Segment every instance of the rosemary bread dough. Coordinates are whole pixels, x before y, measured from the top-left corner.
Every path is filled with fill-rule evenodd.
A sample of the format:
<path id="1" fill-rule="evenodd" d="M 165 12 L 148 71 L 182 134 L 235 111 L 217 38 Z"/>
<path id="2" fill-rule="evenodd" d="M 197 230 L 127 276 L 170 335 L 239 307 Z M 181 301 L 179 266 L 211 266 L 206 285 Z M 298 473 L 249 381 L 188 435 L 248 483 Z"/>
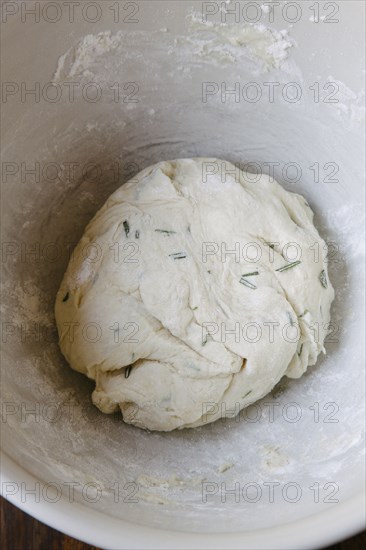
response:
<path id="1" fill-rule="evenodd" d="M 292 378 L 300 377 L 324 349 L 334 291 L 327 275 L 326 246 L 313 225 L 313 213 L 302 196 L 288 192 L 266 175 L 256 179 L 226 162 L 215 159 L 185 159 L 159 163 L 144 170 L 114 193 L 89 224 L 71 259 L 57 296 L 55 310 L 61 349 L 72 368 L 96 381 L 92 401 L 102 412 L 111 413 L 120 408 L 126 422 L 143 428 L 166 431 L 205 424 L 224 416 L 231 416 L 268 393 L 284 374 Z"/>

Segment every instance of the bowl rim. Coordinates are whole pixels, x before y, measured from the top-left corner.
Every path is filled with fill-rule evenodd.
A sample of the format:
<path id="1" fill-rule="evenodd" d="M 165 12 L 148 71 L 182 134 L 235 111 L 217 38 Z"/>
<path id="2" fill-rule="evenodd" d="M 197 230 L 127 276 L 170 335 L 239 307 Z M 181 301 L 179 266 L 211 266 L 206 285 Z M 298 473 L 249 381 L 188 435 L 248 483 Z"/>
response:
<path id="1" fill-rule="evenodd" d="M 13 504 L 36 519 L 65 534 L 89 544 L 103 548 L 120 549 L 198 549 L 210 548 L 215 549 L 269 549 L 277 548 L 293 550 L 303 548 L 309 550 L 323 547 L 351 536 L 365 528 L 366 490 L 361 490 L 350 498 L 340 503 L 333 505 L 328 509 L 293 522 L 259 530 L 230 533 L 202 533 L 166 530 L 141 525 L 109 516 L 77 502 L 72 503 L 63 498 L 52 504 L 42 500 L 38 502 L 23 502 L 19 494 L 4 496 L 5 483 L 25 483 L 32 486 L 37 482 L 44 483 L 18 464 L 3 451 L 1 451 L 1 495 Z"/>

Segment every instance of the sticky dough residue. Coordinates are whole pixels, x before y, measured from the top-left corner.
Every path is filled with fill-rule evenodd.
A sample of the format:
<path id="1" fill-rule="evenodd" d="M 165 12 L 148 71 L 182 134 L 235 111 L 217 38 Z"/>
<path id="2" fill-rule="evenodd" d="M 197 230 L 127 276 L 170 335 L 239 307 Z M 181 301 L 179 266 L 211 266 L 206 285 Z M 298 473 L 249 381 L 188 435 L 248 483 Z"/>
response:
<path id="1" fill-rule="evenodd" d="M 187 32 L 180 35 L 173 35 L 165 28 L 152 32 L 137 31 L 126 33 L 121 30 L 113 34 L 109 30 L 84 36 L 76 45 L 59 57 L 57 67 L 53 77 L 53 82 L 78 76 L 96 76 L 92 71 L 93 65 L 100 61 L 103 56 L 112 52 L 126 54 L 132 39 L 137 38 L 141 46 L 151 47 L 157 39 L 162 50 L 180 57 L 205 63 L 216 63 L 222 66 L 242 61 L 254 64 L 256 68 L 265 71 L 275 68 L 282 68 L 289 55 L 289 51 L 295 44 L 288 34 L 287 30 L 278 31 L 261 24 L 246 23 L 238 25 L 231 25 L 224 23 L 202 22 L 202 16 L 194 13 L 187 16 Z M 139 52 L 128 51 L 128 56 L 140 56 Z"/>
<path id="2" fill-rule="evenodd" d="M 69 50 L 59 57 L 57 67 L 53 77 L 53 83 L 66 78 L 71 78 L 75 76 L 88 76 L 88 70 L 101 56 L 117 49 L 123 45 L 123 41 L 125 34 L 122 30 L 112 35 L 111 31 L 104 31 L 97 34 L 88 34 L 81 39 L 76 46 L 72 46 Z"/>
<path id="3" fill-rule="evenodd" d="M 334 109 L 339 118 L 345 117 L 356 124 L 360 124 L 364 122 L 365 116 L 365 91 L 363 90 L 357 94 L 350 89 L 346 84 L 330 75 L 327 80 L 328 88 L 323 89 L 323 94 L 326 92 L 333 91 L 336 93 L 335 100 L 327 104 Z M 327 99 L 329 102 L 329 94 Z"/>
<path id="4" fill-rule="evenodd" d="M 202 22 L 202 15 L 193 13 L 189 17 L 189 26 L 193 34 L 191 41 L 201 45 L 197 55 L 203 58 L 215 59 L 223 63 L 234 63 L 244 58 L 259 63 L 265 71 L 274 68 L 281 68 L 289 55 L 289 51 L 295 44 L 286 29 L 279 31 L 268 27 L 262 23 L 244 23 L 232 25 L 227 23 L 207 21 Z"/>

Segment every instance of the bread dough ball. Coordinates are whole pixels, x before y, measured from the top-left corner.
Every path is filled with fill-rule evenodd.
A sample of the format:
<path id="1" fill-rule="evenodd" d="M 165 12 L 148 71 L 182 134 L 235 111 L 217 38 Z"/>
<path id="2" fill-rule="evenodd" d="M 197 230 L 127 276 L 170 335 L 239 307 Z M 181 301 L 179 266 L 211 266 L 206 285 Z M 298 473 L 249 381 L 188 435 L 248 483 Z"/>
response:
<path id="1" fill-rule="evenodd" d="M 239 412 L 243 408 L 266 395 L 283 376 L 299 378 L 324 349 L 334 291 L 327 275 L 326 246 L 313 225 L 313 213 L 302 196 L 288 192 L 266 174 L 257 179 L 226 162 L 215 159 L 184 159 L 159 163 L 144 170 L 114 193 L 89 224 L 71 259 L 57 296 L 55 310 L 61 349 L 72 368 L 96 381 L 92 401 L 102 412 L 111 413 L 120 408 L 126 422 L 146 429 L 168 431 L 178 428 L 199 426 Z"/>

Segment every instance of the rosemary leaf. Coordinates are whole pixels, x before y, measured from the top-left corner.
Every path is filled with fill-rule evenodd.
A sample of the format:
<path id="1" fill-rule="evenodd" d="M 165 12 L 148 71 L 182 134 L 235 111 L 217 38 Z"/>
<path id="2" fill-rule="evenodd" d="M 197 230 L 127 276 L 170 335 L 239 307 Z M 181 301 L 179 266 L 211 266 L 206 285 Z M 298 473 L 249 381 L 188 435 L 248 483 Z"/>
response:
<path id="1" fill-rule="evenodd" d="M 258 287 L 249 281 L 243 278 L 241 278 L 239 282 L 245 286 L 251 289 L 255 289 Z"/>
<path id="2" fill-rule="evenodd" d="M 259 275 L 259 272 L 257 271 L 256 271 L 242 275 L 242 277 L 246 277 Z"/>
<path id="3" fill-rule="evenodd" d="M 320 282 L 323 287 L 323 288 L 327 288 L 328 286 L 327 276 L 326 275 L 325 270 L 322 270 L 319 276 L 319 278 Z"/>
<path id="4" fill-rule="evenodd" d="M 125 374 L 125 379 L 129 378 L 130 375 L 133 368 L 133 365 L 130 365 L 126 367 L 124 375 Z"/>
<path id="5" fill-rule="evenodd" d="M 300 264 L 302 262 L 300 261 L 296 261 L 285 265 L 280 268 L 276 269 L 277 272 L 283 272 L 288 270 Z"/>
<path id="6" fill-rule="evenodd" d="M 183 259 L 187 257 L 185 253 L 184 252 L 180 252 L 178 253 L 173 253 L 168 255 L 171 257 L 173 257 L 174 260 L 181 259 Z"/>
<path id="7" fill-rule="evenodd" d="M 166 235 L 176 234 L 176 232 L 175 231 L 160 229 L 156 229 L 153 231 L 157 232 L 162 233 Z"/>
<path id="8" fill-rule="evenodd" d="M 62 302 L 66 302 L 69 298 L 69 293 L 68 291 L 62 300 Z"/>
<path id="9" fill-rule="evenodd" d="M 135 233 L 135 239 L 139 239 L 140 235 L 140 231 L 138 230 L 136 230 Z"/>
<path id="10" fill-rule="evenodd" d="M 123 225 L 125 232 L 127 238 L 128 236 L 130 231 L 130 227 L 128 222 L 126 219 L 123 223 Z"/>
<path id="11" fill-rule="evenodd" d="M 298 353 L 299 358 L 300 357 L 302 352 L 303 346 L 303 344 L 301 344 L 300 349 Z"/>
<path id="12" fill-rule="evenodd" d="M 291 312 L 287 312 L 287 314 L 289 321 L 290 326 L 294 326 L 294 322 L 290 313 Z"/>

